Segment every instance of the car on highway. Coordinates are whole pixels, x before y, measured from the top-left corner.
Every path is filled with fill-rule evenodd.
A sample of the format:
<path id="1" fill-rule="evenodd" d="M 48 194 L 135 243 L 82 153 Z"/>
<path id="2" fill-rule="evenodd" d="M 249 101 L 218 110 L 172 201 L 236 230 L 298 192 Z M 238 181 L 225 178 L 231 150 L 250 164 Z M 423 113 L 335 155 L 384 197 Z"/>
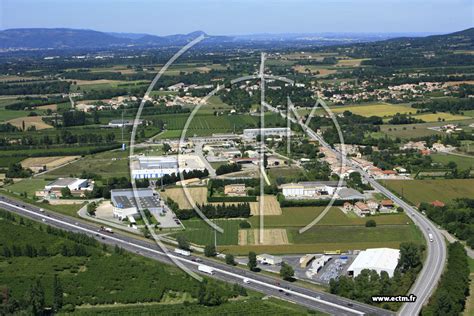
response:
<path id="1" fill-rule="evenodd" d="M 248 278 L 244 278 L 243 281 L 243 283 L 248 284 L 250 284 L 250 280 Z"/>

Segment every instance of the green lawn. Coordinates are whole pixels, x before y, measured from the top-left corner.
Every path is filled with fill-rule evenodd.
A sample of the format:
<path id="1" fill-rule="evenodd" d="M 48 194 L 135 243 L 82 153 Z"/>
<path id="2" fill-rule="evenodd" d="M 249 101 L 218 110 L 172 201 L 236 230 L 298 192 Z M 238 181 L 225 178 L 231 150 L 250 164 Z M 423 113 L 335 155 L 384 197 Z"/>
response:
<path id="1" fill-rule="evenodd" d="M 395 192 L 401 197 L 403 191 L 403 197 L 410 202 L 415 205 L 421 202 L 431 202 L 435 200 L 439 200 L 444 202 L 448 202 L 453 199 L 458 198 L 474 196 L 474 179 L 451 179 L 447 180 L 443 179 L 444 180 L 385 180 L 381 182 L 391 190 Z"/>
<path id="2" fill-rule="evenodd" d="M 187 228 L 181 232 L 173 234 L 175 236 L 181 235 L 186 237 L 190 242 L 202 245 L 214 244 L 214 231 L 207 223 L 200 219 L 194 219 L 190 220 L 183 221 L 183 225 Z M 224 229 L 224 234 L 217 233 L 217 245 L 236 245 L 238 242 L 238 232 L 239 224 L 240 220 L 213 220 L 216 224 Z"/>
<path id="3" fill-rule="evenodd" d="M 32 197 L 37 190 L 43 189 L 45 185 L 49 182 L 43 179 L 33 178 L 27 178 L 29 179 L 24 179 L 14 184 L 7 186 L 6 189 L 20 194 L 26 192 L 29 197 Z"/>

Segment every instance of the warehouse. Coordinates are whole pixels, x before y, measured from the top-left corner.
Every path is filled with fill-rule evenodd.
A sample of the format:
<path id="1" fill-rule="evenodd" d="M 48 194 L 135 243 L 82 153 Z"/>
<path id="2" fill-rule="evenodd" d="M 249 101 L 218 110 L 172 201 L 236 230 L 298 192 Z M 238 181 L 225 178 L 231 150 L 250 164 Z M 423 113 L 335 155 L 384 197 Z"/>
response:
<path id="1" fill-rule="evenodd" d="M 249 139 L 255 138 L 259 135 L 263 134 L 264 137 L 271 136 L 287 136 L 291 134 L 291 130 L 287 127 L 283 128 L 266 128 L 244 129 L 243 132 L 243 137 Z"/>
<path id="2" fill-rule="evenodd" d="M 396 268 L 398 264 L 400 253 L 399 249 L 383 248 L 372 248 L 360 252 L 348 269 L 349 275 L 358 276 L 363 269 L 375 270 L 379 274 L 383 271 L 387 272 L 390 277 L 393 277 Z"/>
<path id="3" fill-rule="evenodd" d="M 132 162 L 132 177 L 136 179 L 153 178 L 160 178 L 165 175 L 178 174 L 178 165 L 180 170 L 188 172 L 194 170 L 205 170 L 205 164 L 197 155 L 180 155 L 178 156 L 140 156 Z"/>
<path id="4" fill-rule="evenodd" d="M 111 190 L 111 200 L 113 207 L 113 216 L 121 220 L 122 220 L 130 216 L 134 217 L 139 215 L 136 201 L 137 199 L 139 204 L 143 209 L 147 209 L 153 214 L 158 214 L 162 212 L 162 208 L 159 197 L 155 194 L 152 189 L 146 188 L 139 188 L 134 191 L 133 189 L 115 189 Z"/>

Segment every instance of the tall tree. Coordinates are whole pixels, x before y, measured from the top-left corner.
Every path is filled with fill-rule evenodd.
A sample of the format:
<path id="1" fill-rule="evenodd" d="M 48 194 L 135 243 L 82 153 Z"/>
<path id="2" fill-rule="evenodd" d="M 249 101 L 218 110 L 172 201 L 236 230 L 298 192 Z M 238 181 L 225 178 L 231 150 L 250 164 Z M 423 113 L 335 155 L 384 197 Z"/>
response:
<path id="1" fill-rule="evenodd" d="M 251 271 L 255 271 L 257 268 L 257 264 L 256 253 L 254 252 L 249 252 L 248 257 L 248 267 Z"/>
<path id="2" fill-rule="evenodd" d="M 58 311 L 62 308 L 63 304 L 63 289 L 60 280 L 57 275 L 54 276 L 53 287 L 53 310 L 57 312 Z"/>

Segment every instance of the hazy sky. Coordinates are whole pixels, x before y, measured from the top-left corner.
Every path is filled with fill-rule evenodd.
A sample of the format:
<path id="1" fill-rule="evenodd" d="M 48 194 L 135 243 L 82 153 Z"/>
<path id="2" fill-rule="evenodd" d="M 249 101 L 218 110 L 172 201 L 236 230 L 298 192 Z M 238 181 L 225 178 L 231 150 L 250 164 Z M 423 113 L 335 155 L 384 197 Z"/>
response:
<path id="1" fill-rule="evenodd" d="M 161 35 L 191 32 L 197 30 L 202 30 L 210 34 L 288 33 L 349 32 L 419 32 L 446 33 L 472 27 L 474 23 L 474 0 L 266 0 L 105 0 L 0 0 L 0 29 L 35 27 L 52 27 L 85 28 L 103 31 L 145 33 Z"/>

